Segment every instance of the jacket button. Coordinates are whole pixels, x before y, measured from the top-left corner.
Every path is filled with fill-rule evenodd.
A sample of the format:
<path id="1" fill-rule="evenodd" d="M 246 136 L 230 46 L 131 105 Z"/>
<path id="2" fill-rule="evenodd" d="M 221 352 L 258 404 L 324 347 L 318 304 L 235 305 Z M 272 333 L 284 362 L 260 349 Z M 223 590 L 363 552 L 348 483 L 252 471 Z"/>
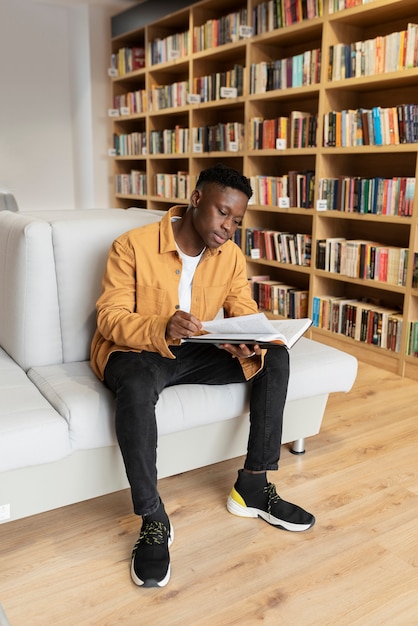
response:
<path id="1" fill-rule="evenodd" d="M 178 268 L 175 272 L 177 275 L 181 273 L 179 269 Z"/>
<path id="2" fill-rule="evenodd" d="M 176 310 L 180 309 L 180 305 L 178 304 L 176 304 L 175 307 L 175 309 L 178 309 Z"/>

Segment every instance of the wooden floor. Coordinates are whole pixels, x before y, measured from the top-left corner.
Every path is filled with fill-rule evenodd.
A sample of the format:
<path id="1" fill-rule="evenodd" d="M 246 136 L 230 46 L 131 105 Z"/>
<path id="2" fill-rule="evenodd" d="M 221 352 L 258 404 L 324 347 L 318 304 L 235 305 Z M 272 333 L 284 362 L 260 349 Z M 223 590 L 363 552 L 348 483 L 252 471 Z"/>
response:
<path id="1" fill-rule="evenodd" d="M 131 512 L 130 494 L 126 491 L 0 526 L 0 600 L 11 626 L 119 626 L 225 626 L 229 625 L 316 626 L 412 626 L 418 624 L 418 420 L 418 383 L 362 364 L 355 387 L 348 395 L 336 394 L 329 401 L 321 434 L 307 441 L 307 454 L 297 457 L 283 446 L 280 472 L 269 474 L 283 497 L 299 503 L 316 515 L 317 523 L 308 533 L 288 533 L 271 527 L 262 521 L 235 517 L 226 512 L 225 501 L 242 460 L 238 459 L 160 481 L 160 490 L 177 534 L 171 550 L 173 578 L 165 589 L 138 589 L 129 578 L 130 551 L 138 535 L 139 521 Z"/>

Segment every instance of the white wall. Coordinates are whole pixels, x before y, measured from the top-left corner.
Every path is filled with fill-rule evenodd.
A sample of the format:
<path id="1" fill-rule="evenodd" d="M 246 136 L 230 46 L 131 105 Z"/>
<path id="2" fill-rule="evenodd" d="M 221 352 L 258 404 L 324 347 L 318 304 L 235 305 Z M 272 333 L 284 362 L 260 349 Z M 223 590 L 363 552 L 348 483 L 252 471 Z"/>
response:
<path id="1" fill-rule="evenodd" d="M 0 189 L 7 189 L 13 192 L 21 210 L 90 208 L 109 206 L 110 193 L 109 182 L 111 164 L 107 156 L 107 150 L 110 143 L 110 128 L 106 113 L 110 103 L 110 85 L 107 73 L 110 51 L 110 8 L 79 5 L 70 7 L 37 3 L 24 0 L 1 0 L 0 5 Z"/>

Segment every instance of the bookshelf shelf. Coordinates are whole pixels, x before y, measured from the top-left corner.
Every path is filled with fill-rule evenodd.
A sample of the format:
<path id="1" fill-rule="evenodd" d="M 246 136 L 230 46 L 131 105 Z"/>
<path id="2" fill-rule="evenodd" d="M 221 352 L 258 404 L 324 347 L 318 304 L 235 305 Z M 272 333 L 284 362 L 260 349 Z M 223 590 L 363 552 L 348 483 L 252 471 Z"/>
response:
<path id="1" fill-rule="evenodd" d="M 115 205 L 126 208 L 133 205 L 165 210 L 174 204 L 186 204 L 185 198 L 155 195 L 157 179 L 188 175 L 191 188 L 201 170 L 221 160 L 244 172 L 262 195 L 260 179 L 266 179 L 265 194 L 248 207 L 238 242 L 245 254 L 249 231 L 275 231 L 296 238 L 306 237 L 310 247 L 305 266 L 269 258 L 246 256 L 249 277 L 270 275 L 271 282 L 282 282 L 293 292 L 306 294 L 309 314 L 315 320 L 319 301 L 332 308 L 339 299 L 339 314 L 349 315 L 342 301 L 356 301 L 357 312 L 370 304 L 368 323 L 390 329 L 391 347 L 369 344 L 338 332 L 314 324 L 310 332 L 313 338 L 352 353 L 370 363 L 418 380 L 418 358 L 408 355 L 409 328 L 418 318 L 418 288 L 413 287 L 413 279 L 418 273 L 418 191 L 414 193 L 403 210 L 404 179 L 418 178 L 418 137 L 410 132 L 407 143 L 376 144 L 376 137 L 362 138 L 364 145 L 324 145 L 324 129 L 328 132 L 329 114 L 378 109 L 386 125 L 387 111 L 396 107 L 418 105 L 418 58 L 412 67 L 330 81 L 331 49 L 399 34 L 418 22 L 417 0 L 378 0 L 332 13 L 332 1 L 323 2 L 323 13 L 309 18 L 282 13 L 284 26 L 275 28 L 260 22 L 263 11 L 267 16 L 269 3 L 262 0 L 230 0 L 226 9 L 224 0 L 201 0 L 193 5 L 112 40 L 112 67 L 130 62 L 130 51 L 144 52 L 146 66 L 111 77 L 115 110 L 120 100 L 141 97 L 148 106 L 141 112 L 128 111 L 109 117 L 114 135 L 146 133 L 147 145 L 142 155 L 112 156 L 115 178 L 123 178 L 124 184 L 146 185 L 146 193 L 115 193 Z M 372 241 L 380 251 L 376 268 L 372 259 L 370 270 L 383 277 L 386 249 L 404 249 L 399 273 L 402 284 L 351 276 L 319 269 L 318 242 L 338 239 Z M 263 63 L 272 71 L 273 63 L 292 66 L 295 57 L 311 54 L 320 50 L 320 67 L 310 84 L 298 84 L 300 77 L 286 83 L 299 85 L 275 89 L 252 82 Z M 390 195 L 390 215 L 382 198 L 370 200 L 366 212 L 330 209 L 319 194 L 324 179 L 344 179 L 345 200 L 358 200 L 358 180 L 367 179 Z M 150 135 L 177 127 L 190 131 L 189 148 L 179 153 L 150 152 Z M 288 135 L 276 143 L 276 148 L 254 148 L 254 124 L 263 124 L 285 119 Z M 150 109 L 151 93 L 178 83 L 186 83 L 189 95 L 185 105 Z M 231 150 L 204 150 L 204 144 L 195 141 L 198 132 L 225 132 L 233 127 L 240 140 L 218 144 Z M 303 208 L 295 201 L 286 203 L 291 174 L 297 176 L 297 198 L 303 198 L 304 176 L 312 187 L 311 200 Z M 236 67 L 243 68 L 239 92 L 229 92 L 227 97 L 220 97 L 220 85 L 231 79 L 215 75 L 230 72 Z M 208 101 L 194 92 L 204 80 L 217 84 Z M 202 33 L 207 37 L 233 38 L 233 41 L 208 47 Z M 162 48 L 169 60 L 151 65 L 151 47 L 154 55 Z M 308 135 L 299 113 L 308 114 L 315 122 Z M 171 43 L 180 39 L 186 47 L 180 54 Z M 384 212 L 367 212 L 380 202 Z M 280 180 L 280 190 L 270 191 L 274 180 Z M 299 6 L 312 7 L 315 3 L 302 1 Z M 205 49 L 197 50 L 197 39 Z M 215 22 L 222 29 L 216 34 Z M 289 135 L 293 123 L 295 135 Z"/>

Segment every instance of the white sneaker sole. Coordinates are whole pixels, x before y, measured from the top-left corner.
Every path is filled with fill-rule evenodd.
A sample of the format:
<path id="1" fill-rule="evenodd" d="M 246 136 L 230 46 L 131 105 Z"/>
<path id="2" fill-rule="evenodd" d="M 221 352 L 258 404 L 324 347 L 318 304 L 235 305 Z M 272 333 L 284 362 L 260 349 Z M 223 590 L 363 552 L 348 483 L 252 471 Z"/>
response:
<path id="1" fill-rule="evenodd" d="M 302 532 L 311 528 L 314 524 L 296 524 L 277 518 L 263 510 L 250 507 L 243 506 L 238 503 L 229 495 L 227 503 L 227 509 L 231 514 L 242 517 L 253 518 L 259 517 L 263 519 L 269 524 L 282 529 L 293 532 Z"/>
<path id="2" fill-rule="evenodd" d="M 138 586 L 147 588 L 164 587 L 168 584 L 171 576 L 171 563 L 169 564 L 166 575 L 162 580 L 158 581 L 154 579 L 150 578 L 151 579 L 141 580 L 136 574 L 134 568 L 134 560 L 132 557 L 131 564 L 131 577 L 134 583 Z M 170 534 L 168 540 L 168 547 L 170 547 L 173 542 L 174 538 L 174 530 L 172 524 L 170 527 Z"/>

